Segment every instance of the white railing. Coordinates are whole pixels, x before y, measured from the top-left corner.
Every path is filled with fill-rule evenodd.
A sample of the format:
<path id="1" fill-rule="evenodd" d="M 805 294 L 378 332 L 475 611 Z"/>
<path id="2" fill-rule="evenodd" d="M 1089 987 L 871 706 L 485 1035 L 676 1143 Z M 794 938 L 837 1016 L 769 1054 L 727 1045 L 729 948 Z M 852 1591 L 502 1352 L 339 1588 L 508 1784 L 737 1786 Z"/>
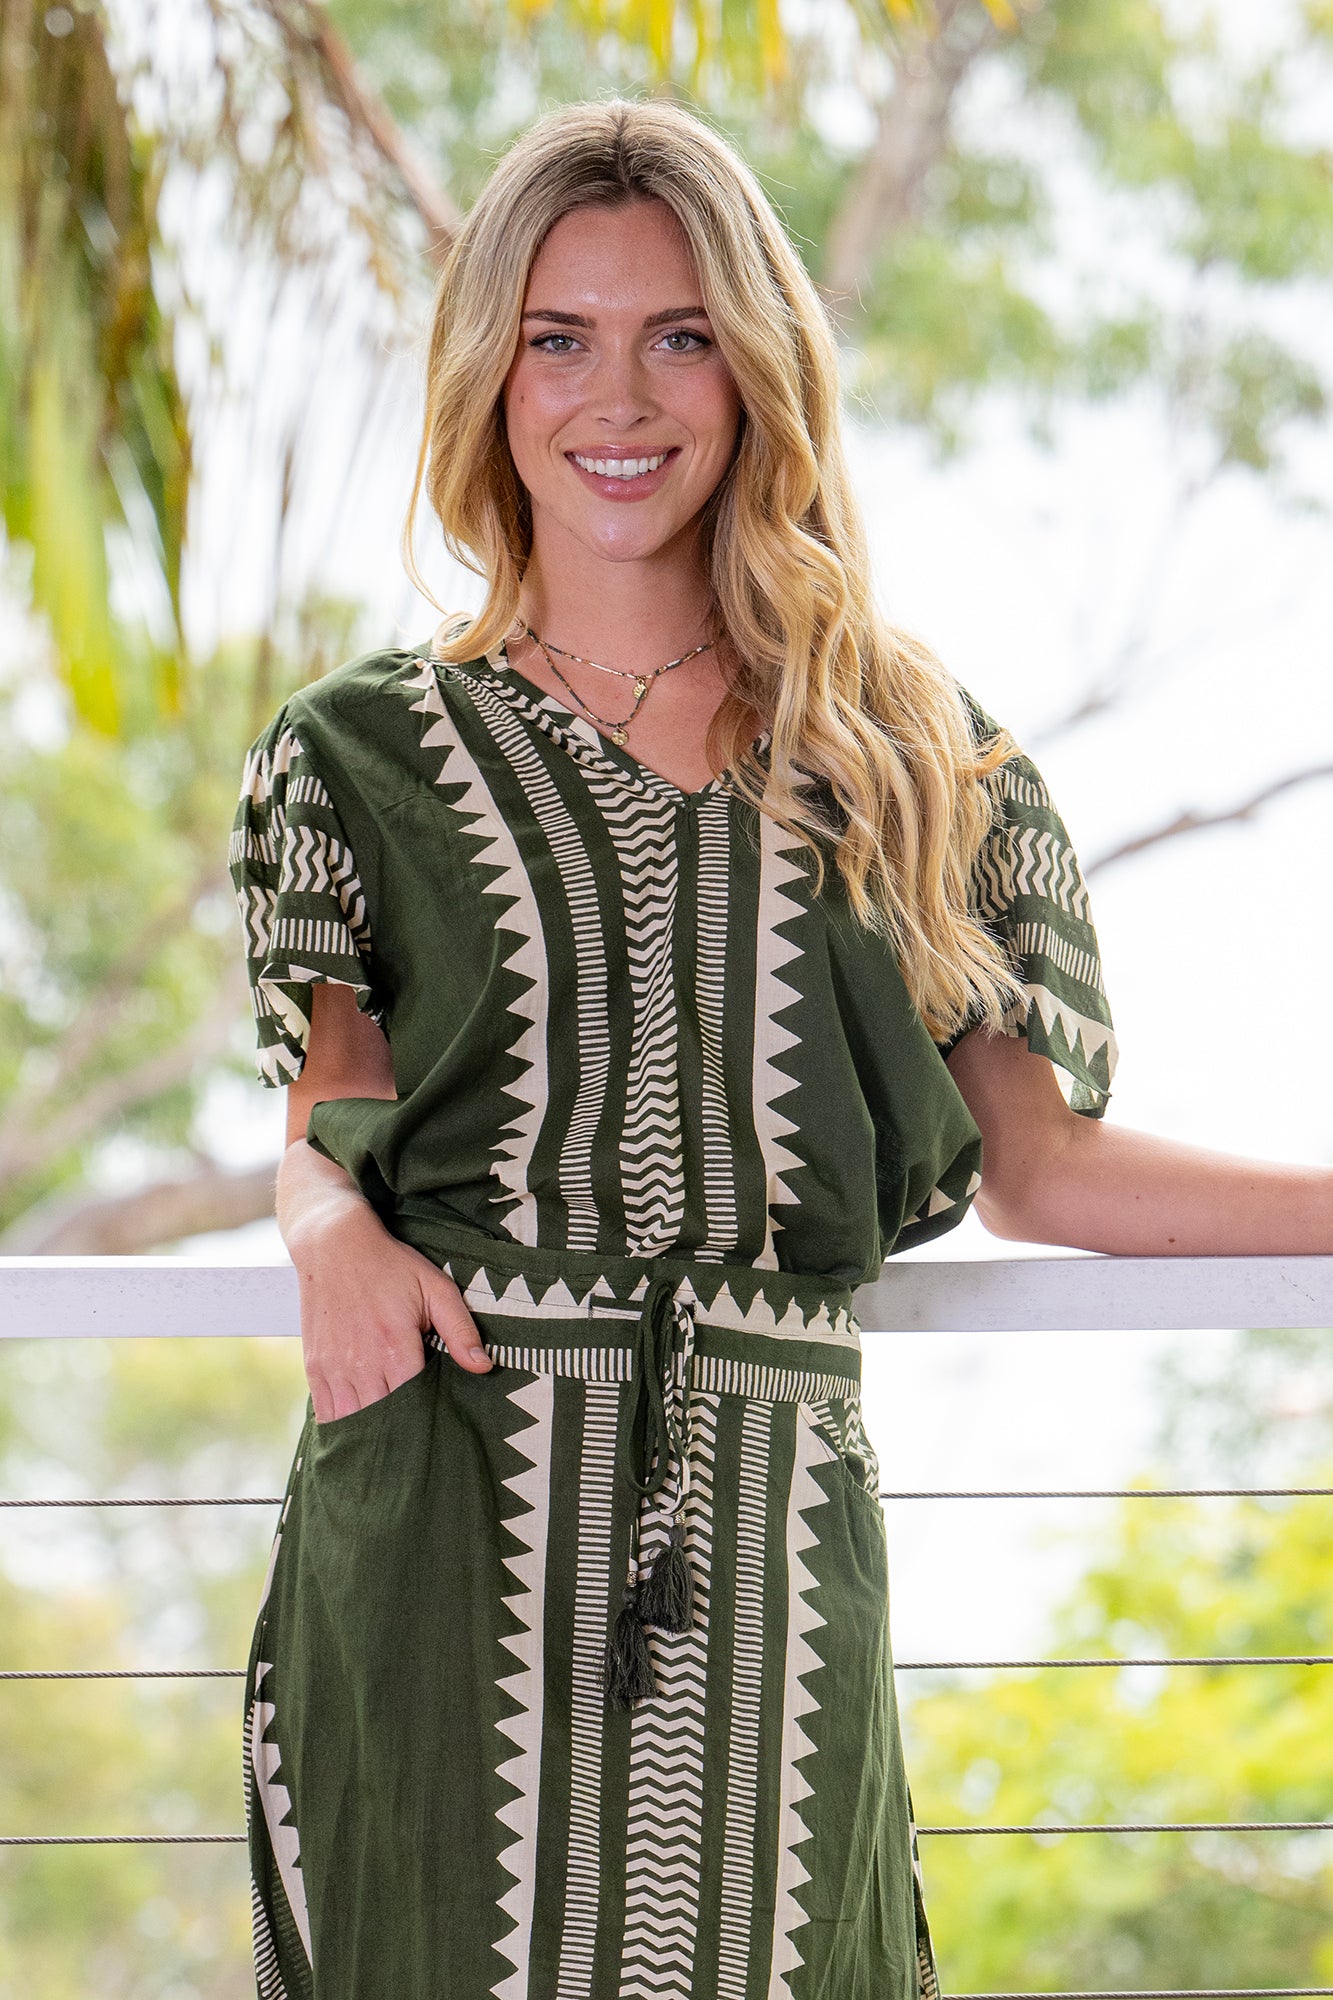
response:
<path id="1" fill-rule="evenodd" d="M 971 1331 L 1107 1330 L 1333 1326 L 1333 1257 L 1099 1257 L 1065 1255 L 969 1261 L 923 1260 L 888 1264 L 880 1280 L 858 1293 L 857 1308 L 863 1331 Z M 289 1264 L 209 1265 L 165 1257 L 89 1257 L 0 1258 L 0 1337 L 176 1337 L 299 1334 L 297 1280 Z"/>
<path id="2" fill-rule="evenodd" d="M 1129 1258 L 1061 1256 L 971 1261 L 910 1261 L 892 1265 L 857 1297 L 858 1316 L 867 1340 L 891 1331 L 981 1332 L 1241 1328 L 1333 1328 L 1333 1257 Z M 299 1336 L 297 1280 L 290 1265 L 208 1265 L 165 1258 L 52 1257 L 0 1259 L 0 1339 Z M 1128 1823 L 922 1826 L 926 1837 L 1181 1832 L 1333 1832 L 1333 1800 L 1327 1818 L 1313 1821 Z M 1333 1499 L 1329 1488 L 1148 1488 L 882 1492 L 884 1502 L 980 1501 L 1320 1494 Z M 280 1496 L 185 1496 L 167 1499 L 118 1497 L 73 1500 L 0 1498 L 0 1508 L 278 1505 Z M 240 1843 L 240 1833 L 176 1836 L 148 1834 L 6 1836 L 0 1829 L 0 1846 Z M 0 1660 L 0 1680 L 195 1678 L 242 1678 L 241 1668 L 7 1671 Z M 1046 1660 L 898 1661 L 897 1672 L 1054 1668 L 1076 1670 L 1118 1668 L 1124 1661 L 1100 1658 Z M 1210 1656 L 1133 1662 L 1167 1667 L 1205 1664 L 1252 1670 L 1282 1664 L 1333 1665 L 1333 1656 L 1311 1654 L 1273 1656 Z M 1241 1996 L 1333 1995 L 1333 1985 L 1313 1988 L 1191 1989 L 1178 2000 L 1241 2000 Z M 959 1995 L 956 2000 L 1034 2000 L 1033 1995 Z M 1163 1988 L 1113 2000 L 1173 2000 Z M 1040 2000 L 1098 2000 L 1088 1994 L 1044 1994 Z"/>

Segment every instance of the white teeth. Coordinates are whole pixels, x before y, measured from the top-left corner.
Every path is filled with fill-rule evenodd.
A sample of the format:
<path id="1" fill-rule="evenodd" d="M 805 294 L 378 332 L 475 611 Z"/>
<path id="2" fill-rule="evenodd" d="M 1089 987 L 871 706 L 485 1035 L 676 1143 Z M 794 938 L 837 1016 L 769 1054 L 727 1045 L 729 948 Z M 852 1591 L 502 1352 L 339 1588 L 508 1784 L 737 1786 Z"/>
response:
<path id="1" fill-rule="evenodd" d="M 663 453 L 655 456 L 629 460 L 612 459 L 608 460 L 595 460 L 572 454 L 581 467 L 598 475 L 629 479 L 662 466 L 668 454 Z"/>

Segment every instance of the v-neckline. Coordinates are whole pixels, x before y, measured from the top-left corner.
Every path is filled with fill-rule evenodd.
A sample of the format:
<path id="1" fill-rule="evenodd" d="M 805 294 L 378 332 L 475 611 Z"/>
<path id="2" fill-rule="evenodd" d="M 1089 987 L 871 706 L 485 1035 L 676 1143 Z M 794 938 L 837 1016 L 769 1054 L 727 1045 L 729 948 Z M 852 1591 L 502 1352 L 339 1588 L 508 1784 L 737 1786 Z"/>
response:
<path id="1" fill-rule="evenodd" d="M 493 683 L 517 709 L 528 715 L 577 761 L 583 756 L 604 766 L 618 777 L 638 784 L 642 789 L 671 797 L 681 804 L 698 804 L 731 787 L 733 767 L 729 766 L 694 790 L 683 788 L 596 728 L 590 719 L 568 708 L 511 663 L 503 639 L 490 653 L 466 664 L 485 667 L 493 678 Z M 760 755 L 769 743 L 769 732 L 763 730 L 750 747 Z M 434 661 L 437 670 L 447 663 Z"/>

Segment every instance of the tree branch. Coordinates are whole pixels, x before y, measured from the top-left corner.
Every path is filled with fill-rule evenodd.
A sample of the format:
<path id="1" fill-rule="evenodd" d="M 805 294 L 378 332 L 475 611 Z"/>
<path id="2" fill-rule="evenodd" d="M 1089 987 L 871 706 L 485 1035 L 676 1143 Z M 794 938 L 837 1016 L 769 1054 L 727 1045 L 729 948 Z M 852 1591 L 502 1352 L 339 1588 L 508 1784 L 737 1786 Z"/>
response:
<path id="1" fill-rule="evenodd" d="M 431 254 L 437 268 L 443 263 L 463 222 L 462 212 L 437 183 L 377 95 L 363 81 L 347 43 L 330 22 L 323 7 L 300 0 L 268 0 L 274 19 L 287 44 L 295 51 L 305 50 L 317 57 L 331 101 L 342 110 L 352 130 L 361 132 L 398 177 L 410 202 L 427 229 Z"/>
<path id="2" fill-rule="evenodd" d="M 1308 783 L 1333 778 L 1333 761 L 1295 771 L 1270 783 L 1231 807 L 1205 813 L 1189 809 L 1159 827 L 1145 831 L 1102 853 L 1084 866 L 1084 874 L 1089 877 L 1130 857 L 1171 840 L 1215 826 L 1245 821 L 1253 817 L 1260 808 L 1282 794 Z"/>
<path id="3" fill-rule="evenodd" d="M 200 1061 L 219 1055 L 226 1046 L 236 1022 L 246 977 L 243 963 L 229 964 L 214 1004 L 171 1046 L 155 1052 L 129 1068 L 88 1085 L 62 1110 L 26 1130 L 12 1129 L 0 1162 L 0 1187 L 26 1177 L 78 1144 L 87 1141 L 119 1113 L 180 1084 Z"/>
<path id="4" fill-rule="evenodd" d="M 1212 489 L 1224 468 L 1220 458 L 1214 458 L 1205 468 L 1178 481 L 1129 613 L 1112 652 L 1065 711 L 1030 734 L 1036 748 L 1113 709 L 1150 664 L 1149 641 L 1154 618 L 1185 531 L 1199 502 Z"/>
<path id="5" fill-rule="evenodd" d="M 98 1047 L 115 1029 L 124 1007 L 140 989 L 144 968 L 161 945 L 175 935 L 188 920 L 198 900 L 226 879 L 210 866 L 128 940 L 54 1046 L 54 1068 L 45 1075 L 31 1079 L 12 1091 L 0 1122 L 0 1184 L 14 1171 L 10 1163 L 15 1148 L 30 1146 L 35 1128 L 42 1122 L 45 1106 L 53 1101 L 96 1056 Z"/>
<path id="6" fill-rule="evenodd" d="M 227 1171 L 211 1164 L 185 1180 L 164 1180 L 123 1196 L 59 1195 L 24 1213 L 0 1240 L 0 1255 L 144 1255 L 186 1237 L 237 1228 L 272 1215 L 277 1161 L 242 1171 Z"/>
<path id="7" fill-rule="evenodd" d="M 973 62 L 994 37 L 993 22 L 968 0 L 941 0 L 929 31 L 899 31 L 892 50 L 895 72 L 893 92 L 877 106 L 876 133 L 828 230 L 820 285 L 832 310 L 845 321 L 854 318 L 862 285 L 879 250 L 921 213 L 928 176 L 949 149 L 953 103 Z"/>

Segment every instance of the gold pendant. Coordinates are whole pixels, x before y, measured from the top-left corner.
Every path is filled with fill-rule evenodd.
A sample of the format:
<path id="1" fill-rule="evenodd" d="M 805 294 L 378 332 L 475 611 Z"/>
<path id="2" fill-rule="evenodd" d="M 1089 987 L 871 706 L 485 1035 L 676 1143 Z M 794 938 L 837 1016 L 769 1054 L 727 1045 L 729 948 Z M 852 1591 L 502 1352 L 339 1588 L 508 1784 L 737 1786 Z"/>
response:
<path id="1" fill-rule="evenodd" d="M 624 726 L 616 726 L 612 731 L 612 742 L 618 746 L 623 746 L 626 741 L 626 730 Z"/>
<path id="2" fill-rule="evenodd" d="M 640 677 L 634 682 L 634 694 L 636 699 L 641 700 L 647 692 L 648 683 L 644 678 Z"/>

